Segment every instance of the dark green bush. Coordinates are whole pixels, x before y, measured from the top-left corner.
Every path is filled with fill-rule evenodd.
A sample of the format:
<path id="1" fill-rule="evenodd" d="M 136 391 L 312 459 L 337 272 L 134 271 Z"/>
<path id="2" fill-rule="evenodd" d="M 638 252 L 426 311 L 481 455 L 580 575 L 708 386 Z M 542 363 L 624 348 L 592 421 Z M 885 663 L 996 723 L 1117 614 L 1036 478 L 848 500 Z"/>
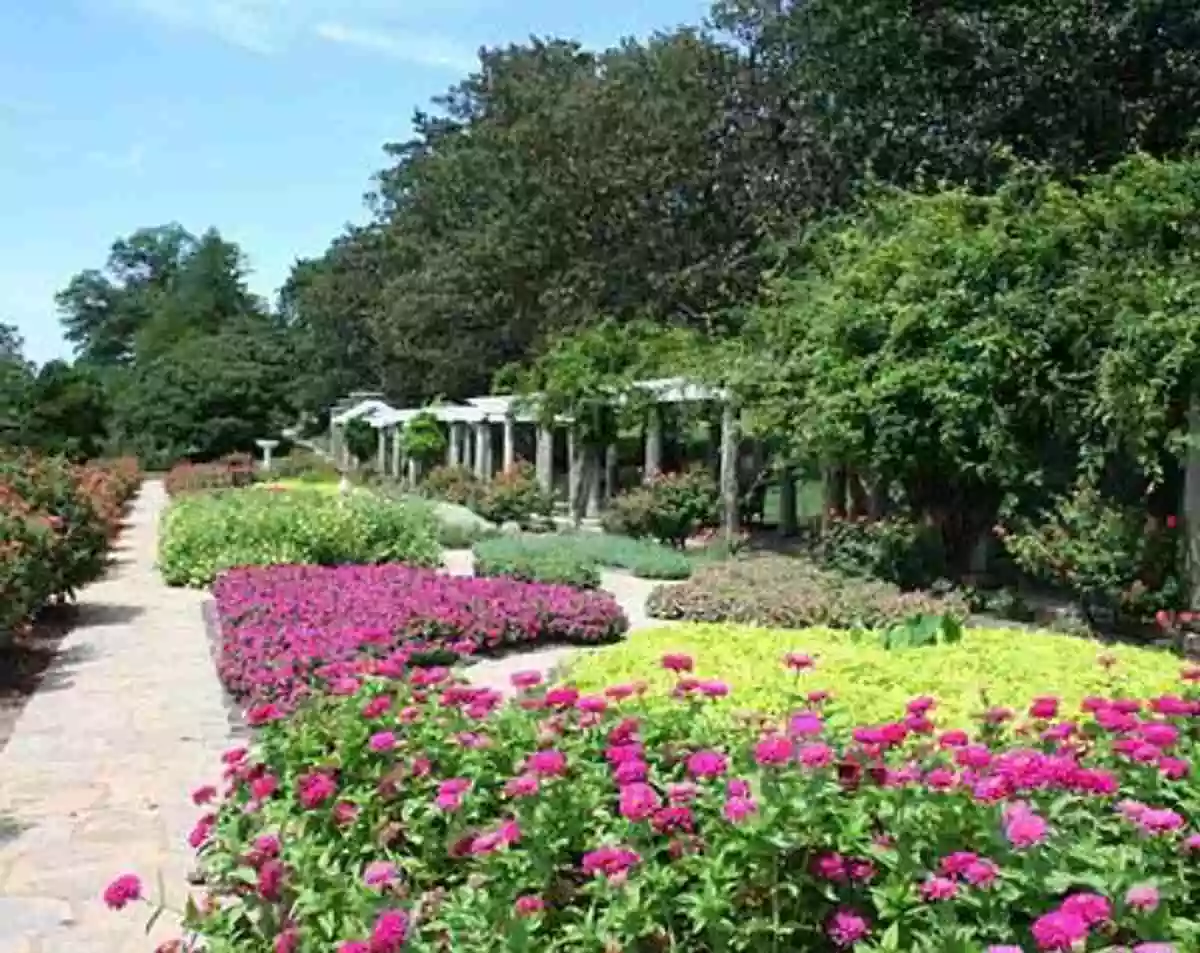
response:
<path id="1" fill-rule="evenodd" d="M 524 461 L 519 461 L 478 487 L 474 500 L 467 505 L 485 519 L 497 524 L 509 522 L 526 523 L 535 517 L 550 515 L 553 503 L 551 496 L 542 489 L 538 482 L 533 466 Z"/>
<path id="2" fill-rule="evenodd" d="M 678 585 L 658 587 L 650 595 L 646 608 L 652 617 L 674 620 L 747 623 L 786 628 L 825 626 L 832 628 L 884 628 L 921 615 L 947 615 L 960 620 L 967 617 L 967 605 L 957 596 L 938 597 L 924 592 L 903 592 L 890 583 L 851 577 L 820 568 L 807 559 L 775 555 L 767 555 L 716 563 L 698 568 L 690 580 Z"/>
<path id="3" fill-rule="evenodd" d="M 644 485 L 620 495 L 613 500 L 603 519 L 604 528 L 610 533 L 637 538 L 649 537 L 679 548 L 700 529 L 715 525 L 718 520 L 718 489 L 710 473 L 705 468 L 697 467 L 678 473 L 656 476 Z"/>
<path id="4" fill-rule="evenodd" d="M 818 563 L 826 568 L 849 575 L 871 577 L 893 583 L 905 589 L 925 588 L 947 575 L 947 563 L 942 539 L 936 527 L 929 527 L 901 515 L 881 519 L 829 519 L 814 548 L 813 554 Z"/>

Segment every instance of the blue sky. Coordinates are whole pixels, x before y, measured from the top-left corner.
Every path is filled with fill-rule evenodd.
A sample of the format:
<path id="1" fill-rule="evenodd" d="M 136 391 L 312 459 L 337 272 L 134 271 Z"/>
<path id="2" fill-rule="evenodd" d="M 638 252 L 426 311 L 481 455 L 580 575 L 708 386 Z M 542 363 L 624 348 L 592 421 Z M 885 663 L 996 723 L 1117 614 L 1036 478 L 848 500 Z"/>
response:
<path id="1" fill-rule="evenodd" d="M 79 269 L 102 266 L 112 240 L 137 228 L 176 221 L 197 233 L 212 224 L 243 247 L 251 261 L 254 291 L 271 296 L 296 257 L 319 253 L 345 222 L 363 219 L 362 196 L 383 160 L 382 143 L 408 137 L 410 114 L 469 70 L 478 46 L 525 39 L 529 34 L 571 36 L 595 46 L 704 17 L 709 0 L 39 0 L 0 0 L 0 320 L 20 327 L 30 357 L 39 362 L 69 353 L 60 336 L 52 295 Z"/>

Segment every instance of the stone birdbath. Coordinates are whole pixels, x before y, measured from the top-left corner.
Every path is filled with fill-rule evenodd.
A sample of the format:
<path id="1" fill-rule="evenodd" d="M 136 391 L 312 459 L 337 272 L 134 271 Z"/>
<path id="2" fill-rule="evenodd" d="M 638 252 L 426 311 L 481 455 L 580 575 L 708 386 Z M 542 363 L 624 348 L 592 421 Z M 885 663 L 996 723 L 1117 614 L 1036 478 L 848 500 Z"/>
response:
<path id="1" fill-rule="evenodd" d="M 256 441 L 256 444 L 262 452 L 262 469 L 269 473 L 272 469 L 272 465 L 273 451 L 279 446 L 279 441 L 272 439 L 261 439 Z"/>

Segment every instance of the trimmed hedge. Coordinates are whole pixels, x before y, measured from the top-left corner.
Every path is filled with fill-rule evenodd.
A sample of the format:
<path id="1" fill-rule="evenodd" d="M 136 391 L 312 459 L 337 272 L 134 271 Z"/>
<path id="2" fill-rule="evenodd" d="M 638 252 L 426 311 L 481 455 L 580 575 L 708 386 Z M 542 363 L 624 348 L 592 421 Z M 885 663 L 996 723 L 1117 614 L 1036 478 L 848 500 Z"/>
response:
<path id="1" fill-rule="evenodd" d="M 573 534 L 500 537 L 476 544 L 474 548 L 476 573 L 480 575 L 501 575 L 519 579 L 574 585 L 581 588 L 599 587 L 601 567 L 624 569 L 641 578 L 669 580 L 685 579 L 692 574 L 692 564 L 682 552 L 645 540 L 638 540 L 604 534 L 582 532 Z"/>
<path id="2" fill-rule="evenodd" d="M 831 691 L 828 714 L 840 723 L 876 723 L 894 716 L 915 695 L 937 696 L 939 725 L 964 728 L 989 707 L 1019 707 L 1033 697 L 1057 695 L 1065 707 L 1076 708 L 1087 697 L 1113 691 L 1147 696 L 1170 691 L 1178 679 L 1181 661 L 1170 653 L 1128 646 L 1104 647 L 1091 640 L 1052 633 L 1012 629 L 967 629 L 957 644 L 895 650 L 884 649 L 877 633 L 853 634 L 826 629 L 781 630 L 742 626 L 688 624 L 647 630 L 628 642 L 582 655 L 573 662 L 567 676 L 584 691 L 600 690 L 609 684 L 645 680 L 653 693 L 670 685 L 672 678 L 657 663 L 665 653 L 683 653 L 697 658 L 696 678 L 721 678 L 731 685 L 730 696 L 716 707 L 728 714 L 747 708 L 778 715 L 787 713 L 811 688 Z M 781 663 L 790 654 L 797 667 L 790 670 Z"/>
<path id="3" fill-rule="evenodd" d="M 391 563 L 379 566 L 277 566 L 231 570 L 221 575 L 213 587 L 222 633 L 218 668 L 222 680 L 233 695 L 257 703 L 275 703 L 279 710 L 287 710 L 315 684 L 330 684 L 374 666 L 377 661 L 394 671 L 419 654 L 449 654 L 447 659 L 480 651 L 543 641 L 597 643 L 618 638 L 629 625 L 615 600 L 606 594 L 582 593 L 568 587 L 521 583 L 511 580 L 453 576 Z"/>
<path id="4" fill-rule="evenodd" d="M 440 564 L 436 522 L 428 506 L 418 502 L 395 502 L 364 491 L 343 497 L 314 490 L 274 490 L 258 488 L 186 495 L 173 502 L 161 521 L 158 566 L 168 585 L 206 586 L 222 571 L 233 567 L 299 563 L 324 565 L 395 562 L 431 567 Z"/>
<path id="5" fill-rule="evenodd" d="M 136 491 L 141 478 L 135 461 L 125 459 L 76 467 L 62 458 L 0 451 L 0 644 L 29 621 L 50 601 L 70 596 L 103 573 L 110 544 L 119 530 L 125 505 Z"/>
<path id="6" fill-rule="evenodd" d="M 922 615 L 949 615 L 962 622 L 969 614 L 967 605 L 958 595 L 938 596 L 920 592 L 903 592 L 890 583 L 852 578 L 819 568 L 804 558 L 764 555 L 710 564 L 700 567 L 688 582 L 654 589 L 647 602 L 647 611 L 654 618 L 683 621 L 748 623 L 781 628 L 805 628 L 818 625 L 841 629 L 886 627 Z"/>

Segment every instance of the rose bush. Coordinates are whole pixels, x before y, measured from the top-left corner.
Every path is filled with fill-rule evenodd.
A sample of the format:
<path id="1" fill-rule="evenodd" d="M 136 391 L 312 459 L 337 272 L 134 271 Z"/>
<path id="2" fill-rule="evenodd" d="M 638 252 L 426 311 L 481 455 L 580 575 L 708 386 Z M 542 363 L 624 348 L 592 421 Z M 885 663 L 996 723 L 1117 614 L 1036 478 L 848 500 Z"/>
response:
<path id="1" fill-rule="evenodd" d="M 601 533 L 580 532 L 574 533 L 498 537 L 474 545 L 475 571 L 481 575 L 503 575 L 525 580 L 561 583 L 592 589 L 600 585 L 600 568 L 624 569 L 641 578 L 682 580 L 692 574 L 691 561 L 681 552 L 647 540 L 638 540 Z"/>
<path id="2" fill-rule="evenodd" d="M 0 452 L 0 642 L 26 623 L 51 600 L 70 596 L 103 572 L 109 544 L 118 531 L 126 502 L 136 490 L 141 477 L 134 461 L 124 460 L 76 466 L 61 458 Z"/>
<path id="3" fill-rule="evenodd" d="M 526 951 L 745 951 L 963 953 L 1127 950 L 1185 953 L 1200 944 L 1200 795 L 1190 775 L 1200 736 L 1199 669 L 1170 693 L 1139 700 L 1111 691 L 1069 711 L 1055 698 L 1035 699 L 1013 725 L 985 716 L 972 732 L 940 729 L 937 700 L 915 697 L 889 721 L 838 732 L 827 720 L 819 665 L 801 677 L 789 716 L 720 725 L 702 712 L 730 689 L 723 681 L 695 678 L 691 656 L 670 653 L 661 660 L 674 678 L 672 707 L 650 710 L 637 683 L 583 695 L 574 687 L 541 688 L 536 675 L 513 677 L 523 694 L 505 706 L 496 692 L 462 686 L 447 669 L 411 671 L 402 679 L 369 677 L 265 727 L 254 746 L 225 753 L 221 782 L 193 792 L 204 813 L 189 840 L 198 850 L 206 891 L 184 911 L 187 947 L 202 942 L 208 953 L 358 953 Z M 104 893 L 109 906 L 123 908 L 143 896 L 139 879 L 127 873 Z"/>
<path id="4" fill-rule="evenodd" d="M 399 564 L 375 566 L 280 566 L 231 570 L 218 578 L 213 588 L 221 631 L 218 666 L 222 681 L 235 696 L 274 706 L 271 711 L 286 711 L 315 684 L 333 685 L 365 668 L 399 669 L 416 654 L 435 650 L 460 655 L 538 641 L 597 643 L 620 637 L 628 623 L 614 599 L 605 593 L 584 593 L 568 587 L 522 583 L 511 580 L 451 576 Z"/>
<path id="5" fill-rule="evenodd" d="M 854 578 L 819 568 L 803 558 L 774 555 L 764 555 L 714 563 L 700 567 L 686 583 L 654 589 L 647 602 L 647 611 L 655 618 L 685 621 L 746 623 L 785 628 L 824 626 L 832 628 L 884 628 L 916 616 L 948 614 L 959 621 L 969 615 L 965 602 L 956 595 L 938 596 L 922 592 L 902 592 L 890 583 Z"/>
<path id="6" fill-rule="evenodd" d="M 257 473 L 255 461 L 249 454 L 233 454 L 214 462 L 204 463 L 181 462 L 170 469 L 165 480 L 165 489 L 170 496 L 203 491 L 249 486 L 256 481 Z"/>
<path id="7" fill-rule="evenodd" d="M 206 586 L 224 569 L 239 566 L 302 563 L 325 565 L 396 562 L 435 567 L 440 561 L 436 522 L 428 506 L 418 501 L 396 502 L 368 492 L 356 492 L 345 497 L 315 489 L 276 490 L 255 488 L 185 495 L 174 501 L 164 516 L 160 527 L 159 566 L 164 579 L 170 585 Z"/>

